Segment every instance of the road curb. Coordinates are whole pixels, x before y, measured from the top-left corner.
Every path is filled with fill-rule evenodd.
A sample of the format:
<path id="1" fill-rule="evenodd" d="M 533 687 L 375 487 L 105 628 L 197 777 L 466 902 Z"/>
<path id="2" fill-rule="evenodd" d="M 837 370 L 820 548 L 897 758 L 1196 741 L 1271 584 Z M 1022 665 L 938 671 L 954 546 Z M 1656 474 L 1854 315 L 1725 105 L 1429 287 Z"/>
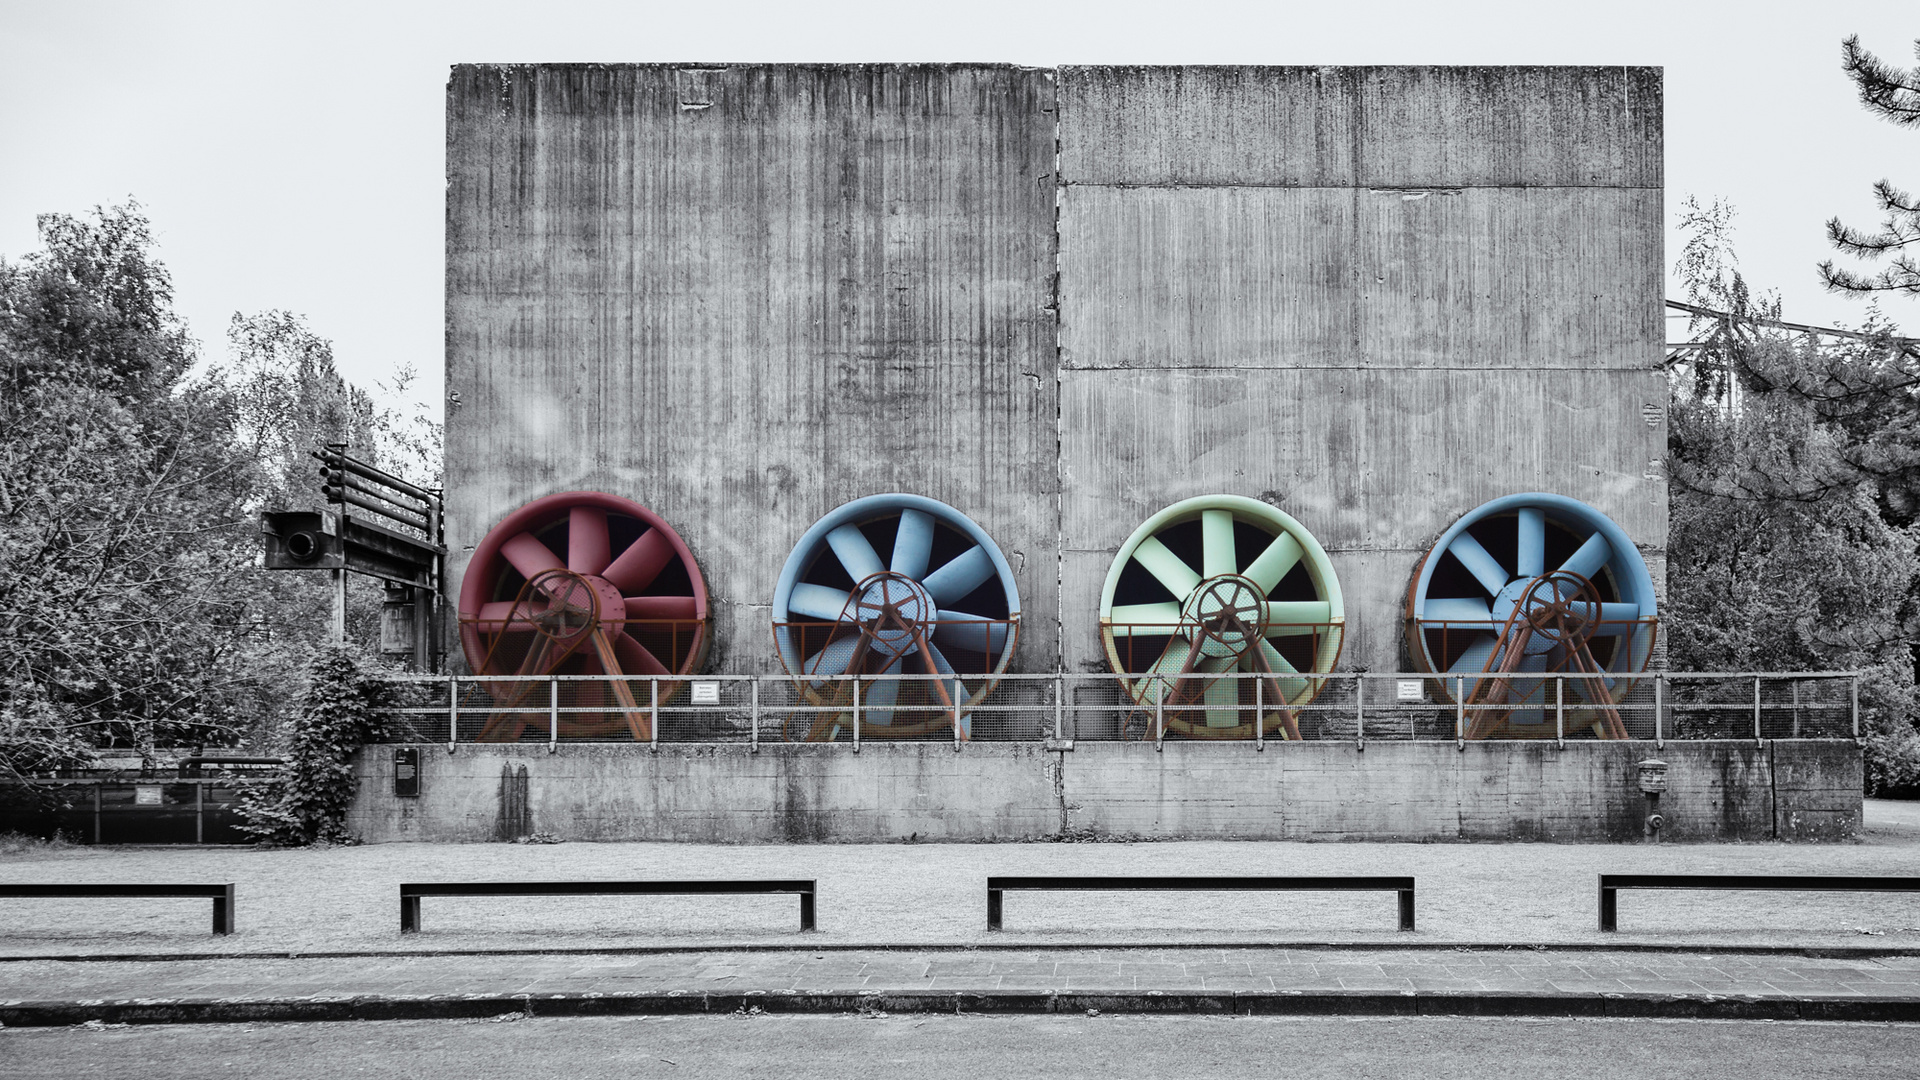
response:
<path id="1" fill-rule="evenodd" d="M 1304 991 L 1207 993 L 1182 991 L 1079 992 L 1014 991 L 740 992 L 671 992 L 640 994 L 560 993 L 553 994 L 389 995 L 0 1002 L 0 1023 L 8 1027 L 42 1027 L 84 1024 L 208 1024 L 266 1022 L 319 1022 L 673 1015 L 853 1014 L 875 1017 L 896 1015 L 1068 1015 L 1137 1014 L 1248 1016 L 1399 1016 L 1556 1017 L 1920 1022 L 1920 998 L 1755 996 L 1698 994 Z"/>
<path id="2" fill-rule="evenodd" d="M 710 953 L 829 952 L 1059 952 L 1178 950 L 1269 950 L 1383 952 L 1469 952 L 1670 953 L 1694 955 L 1794 956 L 1829 959 L 1861 959 L 1920 956 L 1920 945 L 1823 945 L 1711 944 L 1651 941 L 1629 942 L 1509 942 L 1372 940 L 1366 941 L 1152 941 L 1042 942 L 1013 940 L 978 942 L 726 942 L 703 944 L 422 949 L 201 951 L 128 953 L 0 954 L 0 964 L 31 962 L 91 963 L 96 962 L 147 963 L 188 961 L 368 959 L 561 955 L 665 955 Z"/>

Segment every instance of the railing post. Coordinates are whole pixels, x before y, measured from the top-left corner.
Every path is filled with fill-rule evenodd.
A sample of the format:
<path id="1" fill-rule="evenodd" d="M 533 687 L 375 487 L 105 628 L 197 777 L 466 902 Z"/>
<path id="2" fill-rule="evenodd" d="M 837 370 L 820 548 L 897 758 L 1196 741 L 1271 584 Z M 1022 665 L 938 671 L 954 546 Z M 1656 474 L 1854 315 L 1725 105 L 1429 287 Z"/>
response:
<path id="1" fill-rule="evenodd" d="M 1657 749 L 1663 748 L 1664 744 L 1662 719 L 1665 677 L 1663 673 L 1655 673 L 1653 681 L 1654 697 L 1654 739 Z"/>
<path id="2" fill-rule="evenodd" d="M 195 820 L 196 844 L 204 844 L 204 778 L 197 777 L 195 783 Z"/>
<path id="3" fill-rule="evenodd" d="M 1606 875 L 1599 875 L 1598 913 L 1599 931 L 1604 932 L 1617 932 L 1617 891 L 1608 884 Z"/>
<path id="4" fill-rule="evenodd" d="M 650 691 L 649 718 L 649 744 L 650 752 L 657 753 L 660 726 L 659 719 L 659 685 L 658 676 L 649 679 Z"/>
<path id="5" fill-rule="evenodd" d="M 1355 702 L 1356 732 L 1356 750 L 1363 753 L 1365 748 L 1364 727 L 1364 674 L 1355 672 L 1356 695 Z"/>
<path id="6" fill-rule="evenodd" d="M 1852 733 L 1855 740 L 1859 742 L 1860 736 L 1858 683 L 1859 672 L 1853 672 L 1850 677 L 1852 725 Z"/>
<path id="7" fill-rule="evenodd" d="M 1758 675 L 1753 678 L 1753 733 L 1757 744 L 1763 744 L 1761 708 L 1762 680 Z"/>
<path id="8" fill-rule="evenodd" d="M 557 753 L 558 716 L 559 704 L 559 681 L 557 676 L 549 676 L 550 683 L 549 706 L 549 754 Z"/>
<path id="9" fill-rule="evenodd" d="M 952 707 L 952 720 L 953 748 L 956 753 L 960 752 L 962 742 L 961 713 L 961 701 L 960 686 L 957 679 L 955 685 L 948 690 Z M 1056 715 L 1056 729 L 1058 724 L 1058 719 Z"/>
<path id="10" fill-rule="evenodd" d="M 750 752 L 757 752 L 759 743 L 758 730 L 758 723 L 760 711 L 760 681 L 758 677 L 753 677 L 750 681 Z"/>
<path id="11" fill-rule="evenodd" d="M 1264 751 L 1264 720 L 1263 687 L 1264 679 L 1256 675 L 1254 679 L 1255 687 L 1254 718 L 1254 743 L 1257 751 Z"/>
<path id="12" fill-rule="evenodd" d="M 1465 732 L 1466 728 L 1464 676 L 1456 676 L 1455 682 L 1456 716 L 1456 741 L 1458 750 L 1465 751 Z"/>
<path id="13" fill-rule="evenodd" d="M 459 693 L 457 676 L 449 676 L 449 722 L 448 753 L 456 753 L 458 735 L 457 728 L 459 716 Z"/>
<path id="14" fill-rule="evenodd" d="M 1056 741 L 1064 740 L 1064 721 L 1066 685 L 1064 675 L 1056 675 L 1055 680 L 1054 736 Z"/>
<path id="15" fill-rule="evenodd" d="M 1790 681 L 1791 695 L 1791 734 L 1793 738 L 1798 739 L 1800 735 L 1800 682 L 1797 678 Z"/>
<path id="16" fill-rule="evenodd" d="M 849 676 L 852 680 L 852 748 L 854 753 L 858 754 L 860 746 L 860 688 L 858 676 Z"/>
<path id="17" fill-rule="evenodd" d="M 1564 676 L 1555 676 L 1555 690 L 1556 740 L 1557 748 L 1564 749 Z"/>
<path id="18" fill-rule="evenodd" d="M 1164 722 L 1164 698 L 1168 688 L 1164 680 L 1157 682 L 1155 705 L 1155 734 L 1156 752 L 1163 752 L 1165 727 Z"/>

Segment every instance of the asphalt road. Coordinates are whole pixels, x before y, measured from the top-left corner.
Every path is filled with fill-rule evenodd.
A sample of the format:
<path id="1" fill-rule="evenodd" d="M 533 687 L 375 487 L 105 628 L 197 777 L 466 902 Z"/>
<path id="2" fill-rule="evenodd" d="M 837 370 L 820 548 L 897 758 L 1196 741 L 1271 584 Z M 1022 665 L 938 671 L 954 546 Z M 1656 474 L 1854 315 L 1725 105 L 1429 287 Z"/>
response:
<path id="1" fill-rule="evenodd" d="M 719 1017 L 17 1029 L 0 1030 L 0 1077 L 126 1080 L 388 1077 L 428 1080 L 643 1078 L 890 1078 L 957 1076 L 995 1079 L 1325 1077 L 1341 1080 L 1534 1077 L 1841 1078 L 1920 1077 L 1920 1032 L 1913 1025 L 1696 1021 L 1338 1018 L 737 1016 Z"/>

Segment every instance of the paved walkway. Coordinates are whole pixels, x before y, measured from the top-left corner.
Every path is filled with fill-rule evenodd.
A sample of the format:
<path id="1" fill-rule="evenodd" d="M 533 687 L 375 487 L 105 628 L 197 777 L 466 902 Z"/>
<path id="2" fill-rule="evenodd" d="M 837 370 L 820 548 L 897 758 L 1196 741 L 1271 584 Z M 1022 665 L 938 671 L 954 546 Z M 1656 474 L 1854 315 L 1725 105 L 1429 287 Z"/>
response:
<path id="1" fill-rule="evenodd" d="M 0 963 L 0 1022 L 10 1024 L 432 1017 L 528 1012 L 538 1015 L 721 1011 L 1064 1011 L 1429 1013 L 1692 1016 L 1920 1020 L 1920 955 L 1825 957 L 1779 952 L 1742 953 L 1450 948 L 1396 950 L 1327 948 L 991 949 L 950 950 L 817 950 L 693 951 L 643 954 L 435 955 L 336 958 L 198 959 L 153 962 L 24 960 Z"/>

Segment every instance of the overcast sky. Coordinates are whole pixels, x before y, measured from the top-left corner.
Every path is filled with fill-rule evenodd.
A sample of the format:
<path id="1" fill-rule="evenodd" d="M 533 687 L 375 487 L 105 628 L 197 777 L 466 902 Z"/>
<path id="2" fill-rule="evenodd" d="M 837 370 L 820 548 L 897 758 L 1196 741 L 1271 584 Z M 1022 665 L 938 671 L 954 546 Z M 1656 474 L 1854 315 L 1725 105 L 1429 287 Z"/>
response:
<path id="1" fill-rule="evenodd" d="M 1143 4 L 984 0 L 966 4 L 826 3 L 347 3 L 307 4 L 0 0 L 0 258 L 35 248 L 34 215 L 139 199 L 151 219 L 175 284 L 177 308 L 212 355 L 221 355 L 230 316 L 281 307 L 303 314 L 334 346 L 346 376 L 368 386 L 403 362 L 421 369 L 423 392 L 438 398 L 442 357 L 444 87 L 449 65 L 464 62 L 1007 62 L 1023 64 L 1563 64 L 1664 66 L 1667 200 L 1670 225 L 1684 196 L 1724 197 L 1738 209 L 1736 243 L 1748 279 L 1781 292 L 1790 321 L 1858 324 L 1864 304 L 1824 293 L 1814 267 L 1827 254 L 1822 223 L 1835 214 L 1862 228 L 1876 223 L 1868 187 L 1880 177 L 1920 190 L 1920 134 L 1868 116 L 1839 69 L 1840 40 L 1852 32 L 1884 59 L 1909 66 L 1920 29 L 1920 0 L 1557 3 L 1466 0 Z M 1920 301 L 1891 298 L 1884 309 L 1911 334 L 1920 329 Z M 1679 247 L 1669 231 L 1667 264 Z"/>

